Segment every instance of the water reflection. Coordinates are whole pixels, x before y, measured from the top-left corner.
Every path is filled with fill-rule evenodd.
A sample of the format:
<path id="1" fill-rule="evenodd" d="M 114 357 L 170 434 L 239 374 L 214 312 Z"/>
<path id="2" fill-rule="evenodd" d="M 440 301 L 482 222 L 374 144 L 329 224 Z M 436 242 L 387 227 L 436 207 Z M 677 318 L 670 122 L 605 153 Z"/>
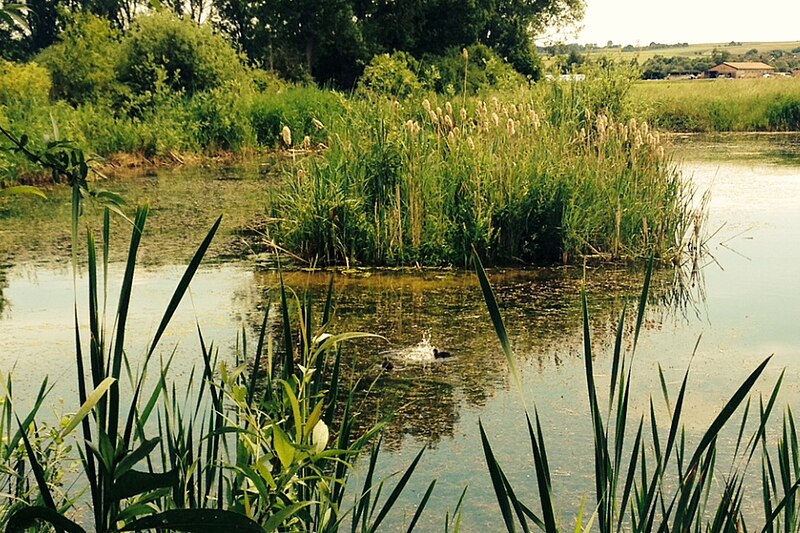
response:
<path id="1" fill-rule="evenodd" d="M 361 379 L 361 410 L 369 424 L 390 415 L 394 418 L 383 439 L 390 448 L 398 448 L 408 435 L 435 446 L 441 439 L 454 436 L 463 408 L 479 409 L 499 392 L 509 389 L 509 373 L 474 273 L 451 271 L 425 271 L 410 273 L 387 271 L 364 272 L 336 276 L 336 313 L 332 327 L 335 332 L 362 331 L 384 335 L 385 339 L 350 344 L 345 351 L 349 380 Z M 586 273 L 580 268 L 564 267 L 529 270 L 494 270 L 489 273 L 506 321 L 513 325 L 511 341 L 521 363 L 535 366 L 540 374 L 580 356 L 578 339 L 582 330 L 580 294 L 584 277 L 599 348 L 610 344 L 623 305 L 636 306 L 643 282 L 643 268 L 592 269 Z M 685 320 L 684 312 L 697 304 L 690 299 L 698 293 L 686 287 L 687 276 L 680 269 L 668 268 L 655 271 L 646 328 L 660 328 L 666 320 Z M 284 275 L 285 283 L 299 294 L 309 294 L 321 312 L 331 274 L 320 272 L 295 272 Z M 278 278 L 274 271 L 258 271 L 254 279 L 266 297 L 277 301 Z M 453 358 L 436 360 L 433 356 L 433 347 L 453 353 Z M 261 321 L 255 312 L 247 319 L 254 331 Z M 386 373 L 381 364 L 386 357 L 392 362 L 392 370 Z"/>

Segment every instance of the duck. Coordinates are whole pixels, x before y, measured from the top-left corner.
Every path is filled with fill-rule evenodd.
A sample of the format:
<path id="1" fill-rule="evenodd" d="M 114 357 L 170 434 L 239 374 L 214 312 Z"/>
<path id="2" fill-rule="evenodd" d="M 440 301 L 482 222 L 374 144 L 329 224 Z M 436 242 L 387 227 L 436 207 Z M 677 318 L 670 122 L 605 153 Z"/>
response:
<path id="1" fill-rule="evenodd" d="M 445 351 L 440 351 L 436 348 L 433 349 L 433 354 L 435 359 L 442 359 L 452 357 L 452 353 Z"/>
<path id="2" fill-rule="evenodd" d="M 386 372 L 391 372 L 394 368 L 394 364 L 388 358 L 384 357 L 384 359 L 381 364 L 381 369 Z"/>

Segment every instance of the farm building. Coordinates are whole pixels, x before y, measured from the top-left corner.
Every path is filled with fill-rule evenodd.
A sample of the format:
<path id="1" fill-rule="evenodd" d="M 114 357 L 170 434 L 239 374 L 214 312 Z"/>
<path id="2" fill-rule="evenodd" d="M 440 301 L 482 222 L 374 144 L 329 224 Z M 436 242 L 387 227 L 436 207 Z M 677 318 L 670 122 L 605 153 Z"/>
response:
<path id="1" fill-rule="evenodd" d="M 775 68 L 762 62 L 725 62 L 708 70 L 709 76 L 713 78 L 760 78 L 775 73 Z"/>

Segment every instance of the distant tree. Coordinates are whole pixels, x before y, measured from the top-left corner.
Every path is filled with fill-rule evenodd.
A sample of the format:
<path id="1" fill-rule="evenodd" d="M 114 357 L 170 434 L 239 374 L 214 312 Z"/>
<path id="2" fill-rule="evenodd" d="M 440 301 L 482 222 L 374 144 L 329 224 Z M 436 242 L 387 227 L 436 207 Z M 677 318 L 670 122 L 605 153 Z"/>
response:
<path id="1" fill-rule="evenodd" d="M 720 50 L 716 48 L 712 52 L 712 57 L 711 55 L 712 61 L 716 64 L 720 64 L 729 61 L 731 56 L 730 52 L 724 50 Z"/>

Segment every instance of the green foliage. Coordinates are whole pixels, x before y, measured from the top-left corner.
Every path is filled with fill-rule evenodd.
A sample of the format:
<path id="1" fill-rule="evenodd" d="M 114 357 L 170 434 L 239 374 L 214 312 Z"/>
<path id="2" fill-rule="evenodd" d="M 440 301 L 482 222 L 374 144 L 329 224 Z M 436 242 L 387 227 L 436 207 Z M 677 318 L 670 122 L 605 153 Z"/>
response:
<path id="1" fill-rule="evenodd" d="M 629 406 L 635 353 L 644 318 L 653 264 L 651 260 L 645 280 L 631 342 L 624 343 L 626 314 L 624 308 L 617 328 L 606 403 L 602 401 L 594 370 L 595 359 L 585 290 L 582 295 L 584 347 L 584 358 L 593 443 L 596 506 L 591 518 L 584 524 L 582 503 L 575 531 L 592 531 L 595 521 L 602 533 L 628 531 L 738 531 L 745 522 L 743 495 L 754 492 L 746 487 L 746 481 L 753 479 L 747 472 L 757 451 L 761 451 L 763 531 L 795 530 L 798 522 L 798 501 L 796 494 L 799 486 L 797 433 L 791 409 L 784 418 L 783 433 L 774 456 L 769 448 L 766 430 L 783 378 L 782 373 L 767 400 L 761 395 L 757 415 L 749 417 L 754 386 L 771 358 L 759 364 L 735 391 L 695 444 L 688 444 L 682 418 L 689 374 L 687 369 L 673 404 L 660 366 L 659 371 L 669 430 L 664 441 L 652 396 L 649 405 L 649 416 L 631 417 Z M 538 490 L 539 516 L 517 496 L 494 453 L 481 420 L 479 424 L 484 454 L 506 530 L 515 532 L 517 523 L 527 532 L 532 525 L 549 532 L 560 531 L 556 516 L 549 462 L 538 410 L 534 407 L 534 423 L 526 406 L 526 418 Z M 493 291 L 477 256 L 475 262 L 483 293 L 498 335 L 513 370 L 514 354 L 508 346 L 506 330 Z M 719 437 L 736 429 L 738 425 L 738 435 L 728 471 L 717 472 Z M 737 425 L 733 415 L 741 409 L 743 413 Z M 525 404 L 524 390 L 517 381 L 519 391 Z M 777 476 L 773 464 L 779 465 Z"/>
<path id="2" fill-rule="evenodd" d="M 49 69 L 53 79 L 53 96 L 65 99 L 73 104 L 113 97 L 116 92 L 120 91 L 117 74 L 121 57 L 120 32 L 112 28 L 108 20 L 89 14 L 79 14 L 61 35 L 58 42 L 45 50 L 36 59 Z"/>
<path id="3" fill-rule="evenodd" d="M 767 106 L 767 118 L 770 128 L 777 130 L 797 131 L 800 130 L 800 96 L 793 95 L 780 97 Z"/>
<path id="4" fill-rule="evenodd" d="M 311 87 L 292 87 L 273 93 L 260 93 L 253 95 L 248 112 L 250 122 L 260 145 L 270 147 L 281 146 L 283 128 L 288 127 L 292 136 L 293 144 L 300 144 L 307 135 L 314 145 L 327 142 L 332 125 L 335 128 L 338 121 L 346 112 L 349 106 L 343 95 L 332 91 L 327 91 Z"/>
<path id="5" fill-rule="evenodd" d="M 419 63 L 406 52 L 396 52 L 390 55 L 386 54 L 375 55 L 367 66 L 359 80 L 359 90 L 382 95 L 404 98 L 419 92 L 422 86 L 416 73 L 420 67 Z"/>
<path id="6" fill-rule="evenodd" d="M 207 25 L 199 25 L 193 21 L 179 19 L 174 15 L 163 11 L 139 17 L 123 40 L 123 56 L 120 71 L 120 79 L 138 95 L 152 94 L 157 90 L 160 80 L 172 91 L 184 92 L 188 95 L 222 86 L 226 82 L 241 79 L 246 73 L 240 57 L 224 37 L 216 33 Z"/>
<path id="7" fill-rule="evenodd" d="M 191 102 L 191 120 L 197 129 L 197 142 L 199 146 L 208 151 L 213 152 L 221 150 L 240 151 L 247 147 L 256 145 L 257 141 L 254 130 L 249 119 L 247 105 L 242 101 L 251 97 L 249 90 L 245 90 L 239 82 L 228 82 L 219 87 L 195 95 Z"/>
<path id="8" fill-rule="evenodd" d="M 637 83 L 632 88 L 631 112 L 650 121 L 660 128 L 672 131 L 699 132 L 730 131 L 794 131 L 800 127 L 793 117 L 794 102 L 800 99 L 800 79 L 776 77 L 768 79 L 706 80 L 666 81 Z"/>
<path id="9" fill-rule="evenodd" d="M 480 44 L 473 44 L 466 48 L 467 54 L 464 54 L 464 49 L 456 47 L 450 49 L 442 56 L 429 56 L 424 58 L 423 63 L 427 66 L 426 73 L 436 72 L 436 79 L 425 79 L 427 83 L 439 93 L 451 95 L 462 94 L 465 86 L 468 94 L 473 95 L 485 90 L 492 89 L 506 90 L 515 88 L 525 82 L 524 78 L 487 46 Z"/>
<path id="10" fill-rule="evenodd" d="M 14 120 L 45 107 L 49 104 L 52 87 L 52 82 L 49 71 L 36 63 L 21 64 L 0 60 L 0 106 L 6 110 L 4 113 L 8 119 Z"/>
<path id="11" fill-rule="evenodd" d="M 716 65 L 712 59 L 707 57 L 695 57 L 679 56 L 667 57 L 656 55 L 643 63 L 642 68 L 642 77 L 645 79 L 663 79 L 671 75 L 690 74 L 699 75 Z"/>
<path id="12" fill-rule="evenodd" d="M 689 220 L 688 193 L 676 169 L 668 161 L 658 136 L 649 126 L 611 114 L 609 86 L 586 84 L 558 84 L 558 91 L 547 85 L 535 92 L 522 91 L 487 101 L 474 98 L 452 102 L 437 99 L 396 103 L 378 98 L 355 103 L 334 131 L 329 150 L 314 158 L 298 161 L 287 177 L 288 184 L 273 215 L 282 222 L 275 228 L 284 246 L 314 263 L 421 264 L 466 264 L 473 246 L 494 263 L 547 263 L 587 255 L 610 257 L 641 257 L 653 248 L 664 258 L 678 252 Z"/>

